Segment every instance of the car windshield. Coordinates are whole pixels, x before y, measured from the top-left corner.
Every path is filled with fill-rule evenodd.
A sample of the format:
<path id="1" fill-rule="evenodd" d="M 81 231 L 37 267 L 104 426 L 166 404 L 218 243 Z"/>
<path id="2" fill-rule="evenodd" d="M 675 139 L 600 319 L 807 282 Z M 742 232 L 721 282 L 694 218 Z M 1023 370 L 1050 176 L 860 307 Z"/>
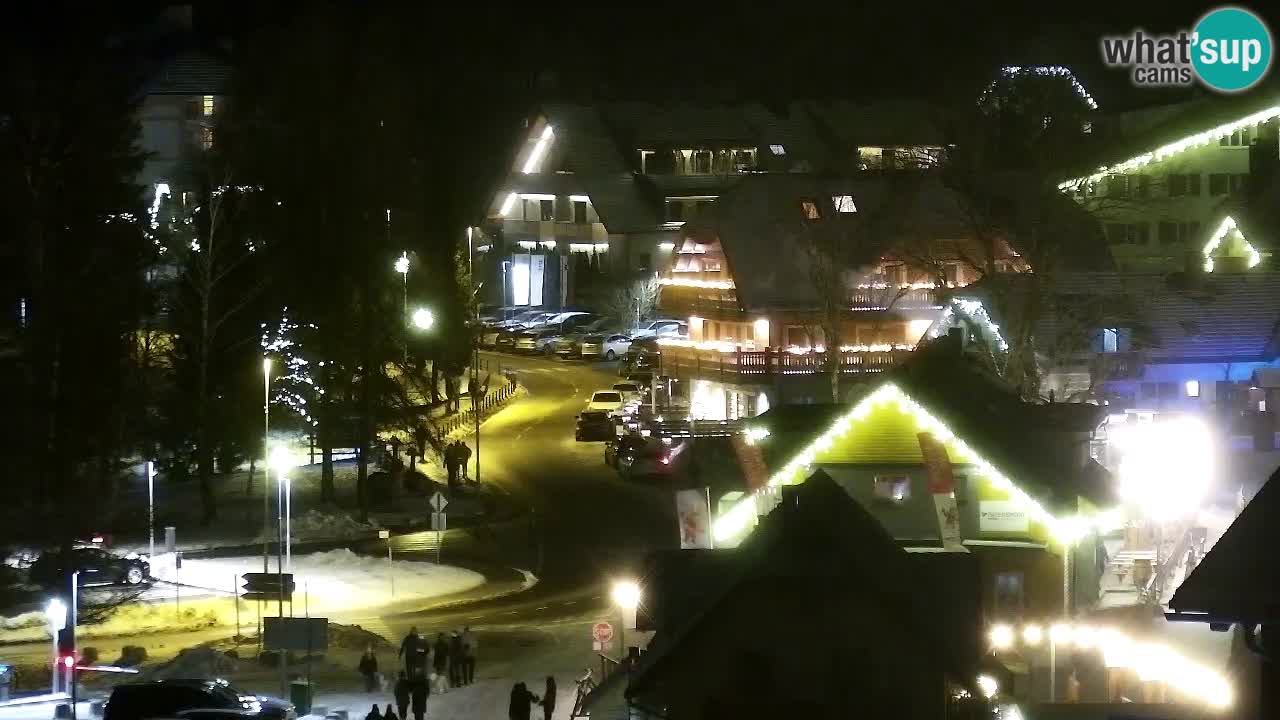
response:
<path id="1" fill-rule="evenodd" d="M 621 402 L 621 395 L 617 392 L 596 392 L 592 398 L 592 402 Z"/>

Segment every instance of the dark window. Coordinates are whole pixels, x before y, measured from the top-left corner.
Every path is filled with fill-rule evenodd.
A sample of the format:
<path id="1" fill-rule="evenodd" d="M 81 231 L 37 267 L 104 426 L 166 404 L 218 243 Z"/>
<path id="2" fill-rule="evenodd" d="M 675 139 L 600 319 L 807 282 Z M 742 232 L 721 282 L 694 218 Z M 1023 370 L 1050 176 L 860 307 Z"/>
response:
<path id="1" fill-rule="evenodd" d="M 1187 175 L 1179 174 L 1170 174 L 1167 176 L 1168 192 L 1169 196 L 1181 196 L 1187 194 Z"/>
<path id="2" fill-rule="evenodd" d="M 994 614 L 998 617 L 1010 617 L 1019 615 L 1025 608 L 1025 578 L 1023 572 L 1002 572 L 994 574 Z"/>
<path id="3" fill-rule="evenodd" d="M 1150 197 L 1150 177 L 1145 175 L 1139 175 L 1137 178 L 1137 187 L 1136 196 L 1141 199 L 1146 199 Z"/>
<path id="4" fill-rule="evenodd" d="M 1249 174 L 1246 173 L 1242 174 L 1232 174 L 1230 177 L 1230 192 L 1234 194 L 1243 192 L 1247 190 Z"/>
<path id="5" fill-rule="evenodd" d="M 1139 402 L 1154 402 L 1158 400 L 1159 396 L 1159 387 L 1160 383 L 1148 382 L 1144 382 L 1139 384 Z"/>
<path id="6" fill-rule="evenodd" d="M 1169 245 L 1177 242 L 1177 229 L 1174 223 L 1161 221 L 1158 225 L 1158 240 L 1161 245 Z"/>
<path id="7" fill-rule="evenodd" d="M 704 200 L 695 202 L 695 217 L 703 217 L 708 211 L 714 201 L 708 200 Z"/>
<path id="8" fill-rule="evenodd" d="M 712 153 L 709 151 L 695 151 L 693 159 L 694 161 L 694 173 L 699 174 L 710 174 L 712 170 Z"/>
<path id="9" fill-rule="evenodd" d="M 639 253 L 639 269 L 646 271 L 650 269 L 650 253 Z"/>
<path id="10" fill-rule="evenodd" d="M 1228 193 L 1230 182 L 1230 175 L 1223 173 L 1214 173 L 1209 175 L 1209 195 L 1223 195 Z"/>
<path id="11" fill-rule="evenodd" d="M 1117 198 L 1129 198 L 1129 176 L 1123 175 L 1109 175 L 1107 178 L 1107 196 Z"/>
<path id="12" fill-rule="evenodd" d="M 572 218 L 572 202 L 565 197 L 558 195 L 554 202 L 556 211 L 555 216 L 556 221 L 563 222 L 569 222 Z"/>
<path id="13" fill-rule="evenodd" d="M 1188 175 L 1188 195 L 1199 196 L 1201 193 L 1201 175 L 1198 173 Z"/>
<path id="14" fill-rule="evenodd" d="M 573 222 L 579 224 L 584 224 L 588 222 L 587 217 L 587 202 L 583 201 L 573 201 Z"/>
<path id="15" fill-rule="evenodd" d="M 883 476 L 877 475 L 874 480 L 874 497 L 879 500 L 898 504 L 910 499 L 911 493 L 911 482 L 909 477 L 901 475 L 895 475 Z"/>
<path id="16" fill-rule="evenodd" d="M 554 200 L 549 200 L 545 199 L 540 201 L 540 219 L 543 221 L 552 221 L 555 219 L 554 214 Z"/>
<path id="17" fill-rule="evenodd" d="M 666 202 L 667 216 L 667 221 L 672 222 L 679 222 L 685 219 L 684 214 L 685 202 L 677 200 L 669 200 Z"/>
<path id="18" fill-rule="evenodd" d="M 1178 386 L 1176 383 L 1163 382 L 1158 384 L 1158 391 L 1159 399 L 1162 404 L 1175 402 L 1179 399 Z"/>

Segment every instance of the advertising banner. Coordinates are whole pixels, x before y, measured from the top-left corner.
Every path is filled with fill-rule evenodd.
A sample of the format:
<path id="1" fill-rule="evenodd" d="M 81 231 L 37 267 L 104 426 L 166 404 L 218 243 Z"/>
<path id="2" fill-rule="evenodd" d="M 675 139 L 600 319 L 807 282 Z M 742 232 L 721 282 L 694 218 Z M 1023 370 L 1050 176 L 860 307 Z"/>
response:
<path id="1" fill-rule="evenodd" d="M 704 488 L 676 491 L 675 496 L 681 549 L 712 549 L 711 515 L 708 490 Z"/>
<path id="2" fill-rule="evenodd" d="M 955 481 L 950 461 L 945 446 L 927 432 L 922 432 L 917 435 L 921 449 L 925 468 L 929 481 L 930 492 L 933 498 L 940 536 L 944 549 L 964 552 L 959 521 L 959 513 L 954 493 Z"/>

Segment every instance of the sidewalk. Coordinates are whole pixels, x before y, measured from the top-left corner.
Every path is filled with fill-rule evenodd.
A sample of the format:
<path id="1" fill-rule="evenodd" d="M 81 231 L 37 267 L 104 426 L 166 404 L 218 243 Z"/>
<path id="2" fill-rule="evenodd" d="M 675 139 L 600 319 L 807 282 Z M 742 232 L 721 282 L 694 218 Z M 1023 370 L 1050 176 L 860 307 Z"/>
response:
<path id="1" fill-rule="evenodd" d="M 474 684 L 450 690 L 443 694 L 432 694 L 428 700 L 426 716 L 430 718 L 448 718 L 452 720 L 488 720 L 507 717 L 511 691 L 516 680 L 478 679 Z M 302 717 L 319 719 L 343 711 L 347 712 L 348 720 L 362 720 L 375 702 L 379 704 L 380 711 L 384 711 L 387 703 L 395 704 L 390 692 L 369 694 L 353 692 L 319 693 L 310 714 Z M 567 675 L 556 677 L 557 687 L 555 717 L 567 718 L 573 706 L 576 678 Z M 545 677 L 523 679 L 532 694 L 542 697 L 545 685 Z M 534 707 L 532 717 L 542 717 L 541 707 Z"/>

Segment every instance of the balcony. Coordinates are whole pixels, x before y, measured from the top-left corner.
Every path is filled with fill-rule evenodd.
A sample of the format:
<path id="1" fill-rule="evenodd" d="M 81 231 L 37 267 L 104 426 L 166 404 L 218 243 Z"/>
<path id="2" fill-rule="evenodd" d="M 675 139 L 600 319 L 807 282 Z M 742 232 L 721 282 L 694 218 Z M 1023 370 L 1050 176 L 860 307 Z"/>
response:
<path id="1" fill-rule="evenodd" d="M 1144 359 L 1141 352 L 1117 352 L 1113 353 L 1095 353 L 1090 361 L 1090 370 L 1094 380 L 1099 381 L 1141 378 L 1144 371 Z"/>
<path id="2" fill-rule="evenodd" d="M 661 373 L 665 375 L 723 379 L 728 382 L 762 382 L 777 376 L 826 374 L 827 352 L 821 352 L 774 349 L 757 350 L 739 349 L 719 349 L 697 346 L 706 344 L 660 342 L 662 352 Z M 908 346 L 875 346 L 867 349 L 860 348 L 846 349 L 840 352 L 840 371 L 842 375 L 857 375 L 881 372 L 901 362 L 913 349 Z"/>
<path id="3" fill-rule="evenodd" d="M 933 287 L 904 287 L 900 288 L 890 287 L 862 286 L 854 290 L 851 299 L 851 305 L 853 310 L 916 309 L 938 307 L 937 292 Z"/>

